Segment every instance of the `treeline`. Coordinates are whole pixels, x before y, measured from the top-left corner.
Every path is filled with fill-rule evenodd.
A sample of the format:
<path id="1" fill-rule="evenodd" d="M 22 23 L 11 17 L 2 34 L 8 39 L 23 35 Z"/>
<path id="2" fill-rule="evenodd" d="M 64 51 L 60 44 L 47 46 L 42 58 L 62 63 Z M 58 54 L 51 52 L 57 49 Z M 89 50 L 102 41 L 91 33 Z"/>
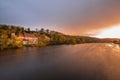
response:
<path id="1" fill-rule="evenodd" d="M 23 47 L 22 40 L 21 38 L 18 38 L 19 33 L 24 33 L 24 28 L 23 27 L 8 25 L 0 25 L 0 49 L 5 49 L 12 48 L 16 48 L 20 47 L 18 48 Z M 11 34 L 14 33 L 16 34 Z"/>
<path id="2" fill-rule="evenodd" d="M 20 26 L 6 25 L 0 25 L 0 49 L 15 48 L 20 48 L 26 46 L 34 46 L 39 47 L 51 45 L 56 45 L 69 44 L 73 44 L 88 43 L 101 43 L 105 42 L 105 43 L 107 42 L 120 43 L 120 40 L 116 42 L 116 40 L 112 41 L 108 39 L 108 40 L 101 39 L 89 37 L 81 36 L 75 36 L 65 35 L 59 32 L 53 31 L 52 31 L 48 29 L 41 28 L 40 30 L 38 29 L 37 29 L 34 31 L 29 28 L 25 28 Z M 24 39 L 21 37 L 24 37 L 24 35 L 27 35 L 25 34 L 34 36 L 33 38 L 37 39 L 37 42 L 33 44 L 24 44 Z M 22 34 L 23 36 L 19 35 Z M 27 39 L 27 36 L 26 37 Z M 34 39 L 33 40 L 34 42 Z"/>
<path id="3" fill-rule="evenodd" d="M 6 25 L 0 25 L 0 49 L 13 48 L 18 48 L 26 46 L 36 46 L 40 47 L 50 45 L 54 45 L 69 44 L 74 44 L 81 43 L 85 43 L 85 40 L 83 38 L 75 37 L 67 35 L 65 35 L 59 32 L 53 31 L 52 31 L 48 29 L 41 28 L 40 30 L 38 29 L 37 29 L 34 31 L 33 31 L 29 28 L 25 28 L 20 26 Z M 29 44 L 25 45 L 22 43 L 24 43 L 22 38 L 18 36 L 21 36 L 18 34 L 24 34 L 22 35 L 29 34 L 33 35 L 38 39 L 38 43 L 36 44 Z"/>
<path id="4" fill-rule="evenodd" d="M 49 45 L 53 45 L 68 44 L 74 44 L 78 43 L 76 38 L 71 37 L 55 31 L 51 31 L 48 29 L 41 28 L 40 30 L 38 29 L 37 29 L 34 31 L 33 31 L 29 28 L 25 28 L 20 26 L 6 25 L 0 25 L 0 49 L 14 48 L 18 48 L 26 46 L 36 46 L 40 47 Z M 19 37 L 20 35 L 18 34 L 23 34 L 23 35 L 27 33 L 27 34 L 31 34 L 33 35 L 38 39 L 38 43 L 36 44 L 32 44 L 24 45 L 23 43 L 23 39 Z"/>

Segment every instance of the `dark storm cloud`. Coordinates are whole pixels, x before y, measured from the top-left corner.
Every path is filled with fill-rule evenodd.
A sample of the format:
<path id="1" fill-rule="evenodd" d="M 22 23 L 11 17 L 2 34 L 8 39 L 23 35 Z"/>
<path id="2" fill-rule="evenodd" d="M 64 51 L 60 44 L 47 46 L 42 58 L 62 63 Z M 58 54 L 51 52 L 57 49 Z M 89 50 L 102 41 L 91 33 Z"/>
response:
<path id="1" fill-rule="evenodd" d="M 73 0 L 75 1 L 71 0 L 0 0 L 0 23 L 7 24 L 11 24 L 27 26 L 31 26 L 42 27 L 42 25 L 46 25 L 44 26 L 51 29 L 61 30 L 65 33 L 72 34 L 85 34 L 89 33 L 89 31 L 102 29 L 110 26 L 116 24 L 120 23 L 120 9 L 119 11 L 120 5 L 120 0 Z M 53 25 L 57 25 L 58 26 L 53 26 Z"/>

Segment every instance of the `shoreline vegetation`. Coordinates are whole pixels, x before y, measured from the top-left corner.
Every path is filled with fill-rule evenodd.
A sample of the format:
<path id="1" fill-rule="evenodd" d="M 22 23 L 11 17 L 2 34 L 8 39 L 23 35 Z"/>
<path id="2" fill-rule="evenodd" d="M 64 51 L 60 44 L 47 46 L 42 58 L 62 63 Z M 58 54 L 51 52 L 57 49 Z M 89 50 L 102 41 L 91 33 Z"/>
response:
<path id="1" fill-rule="evenodd" d="M 70 44 L 74 44 L 89 43 L 113 43 L 120 44 L 120 39 L 107 38 L 101 39 L 92 37 L 82 36 L 74 36 L 66 35 L 62 33 L 54 31 L 52 31 L 48 29 L 40 28 L 42 29 L 37 29 L 34 31 L 29 28 L 26 28 L 19 26 L 10 25 L 0 24 L 0 50 L 11 49 L 19 48 L 28 47 L 41 47 L 55 45 Z"/>

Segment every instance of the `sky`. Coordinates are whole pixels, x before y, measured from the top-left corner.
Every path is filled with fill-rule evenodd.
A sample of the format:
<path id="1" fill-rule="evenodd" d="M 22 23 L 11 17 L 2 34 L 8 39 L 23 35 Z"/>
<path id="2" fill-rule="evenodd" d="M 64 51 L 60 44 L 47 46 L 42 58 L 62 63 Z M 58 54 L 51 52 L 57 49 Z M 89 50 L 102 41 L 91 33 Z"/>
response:
<path id="1" fill-rule="evenodd" d="M 95 35 L 99 34 L 101 30 L 108 28 L 109 28 L 115 25 L 120 24 L 120 0 L 0 0 L 0 24 L 21 25 L 19 26 L 22 26 L 29 27 L 33 29 L 38 28 L 38 29 L 43 28 L 47 28 L 51 30 L 56 30 L 63 33 L 73 35 Z"/>

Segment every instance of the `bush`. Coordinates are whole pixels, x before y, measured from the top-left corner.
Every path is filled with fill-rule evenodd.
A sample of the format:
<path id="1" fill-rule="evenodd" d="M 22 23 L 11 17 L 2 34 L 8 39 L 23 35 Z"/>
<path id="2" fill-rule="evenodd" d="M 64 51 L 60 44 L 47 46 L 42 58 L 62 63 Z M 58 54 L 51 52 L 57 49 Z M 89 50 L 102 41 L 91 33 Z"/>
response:
<path id="1" fill-rule="evenodd" d="M 41 41 L 38 43 L 38 47 L 42 47 L 47 45 L 47 44 Z"/>

